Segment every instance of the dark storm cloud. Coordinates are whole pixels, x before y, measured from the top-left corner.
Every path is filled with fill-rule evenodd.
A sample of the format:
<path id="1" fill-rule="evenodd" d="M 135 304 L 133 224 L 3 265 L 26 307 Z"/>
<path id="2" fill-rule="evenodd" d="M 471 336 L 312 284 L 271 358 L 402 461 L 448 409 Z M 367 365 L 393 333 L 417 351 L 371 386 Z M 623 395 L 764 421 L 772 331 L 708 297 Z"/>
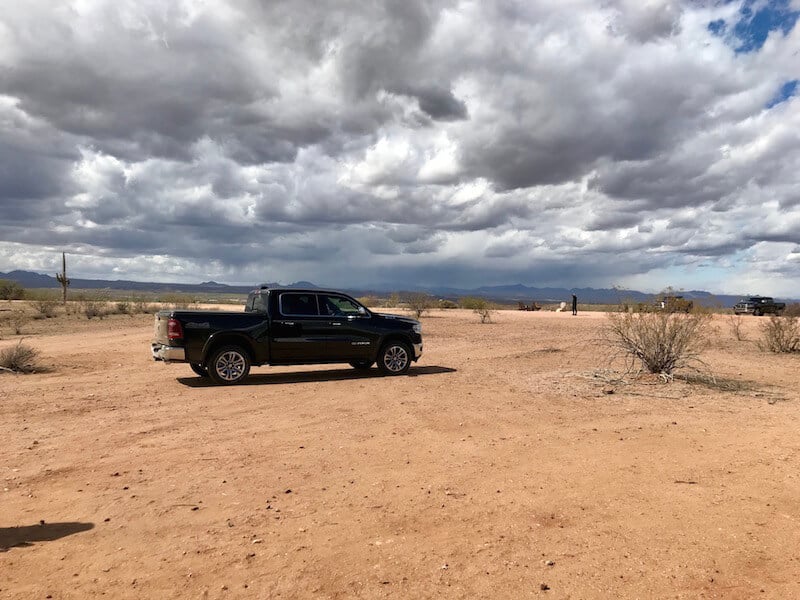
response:
<path id="1" fill-rule="evenodd" d="M 714 34 L 708 23 L 721 22 L 734 31 L 746 3 L 702 3 L 674 0 L 549 3 L 506 0 L 496 3 L 407 0 L 248 0 L 238 3 L 86 0 L 60 3 L 32 0 L 7 6 L 0 18 L 0 265 L 24 255 L 26 264 L 36 264 L 37 247 L 65 247 L 102 264 L 134 272 L 186 277 L 207 267 L 216 279 L 263 278 L 265 263 L 276 278 L 355 282 L 358 277 L 491 282 L 606 283 L 624 276 L 749 253 L 774 273 L 791 252 L 778 245 L 798 243 L 792 231 L 799 218 L 800 99 L 770 103 L 784 82 L 798 80 L 795 57 L 800 45 L 794 21 L 777 23 L 769 40 L 744 56 L 736 53 L 737 40 Z"/>

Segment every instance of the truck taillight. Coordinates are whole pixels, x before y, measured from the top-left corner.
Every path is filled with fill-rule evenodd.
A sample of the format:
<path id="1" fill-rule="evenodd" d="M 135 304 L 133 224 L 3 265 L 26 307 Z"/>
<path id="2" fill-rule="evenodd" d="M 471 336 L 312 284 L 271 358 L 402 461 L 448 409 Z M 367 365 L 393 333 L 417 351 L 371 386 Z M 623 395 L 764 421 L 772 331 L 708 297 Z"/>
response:
<path id="1" fill-rule="evenodd" d="M 168 322 L 168 339 L 170 340 L 179 339 L 183 337 L 182 327 L 179 321 L 171 317 Z"/>

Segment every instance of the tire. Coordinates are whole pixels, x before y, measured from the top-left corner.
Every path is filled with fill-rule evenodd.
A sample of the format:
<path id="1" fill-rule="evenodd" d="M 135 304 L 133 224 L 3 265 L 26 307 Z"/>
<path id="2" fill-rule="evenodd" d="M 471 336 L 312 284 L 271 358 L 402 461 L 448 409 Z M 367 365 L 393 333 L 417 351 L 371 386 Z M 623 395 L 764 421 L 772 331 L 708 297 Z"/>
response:
<path id="1" fill-rule="evenodd" d="M 249 353 L 239 346 L 225 346 L 214 351 L 211 356 L 206 365 L 208 372 L 208 376 L 216 383 L 222 385 L 233 385 L 238 384 L 245 380 L 248 376 L 251 364 Z"/>
<path id="2" fill-rule="evenodd" d="M 374 361 L 362 360 L 358 360 L 356 361 L 351 361 L 349 364 L 354 368 L 358 370 L 369 370 L 374 363 Z"/>
<path id="3" fill-rule="evenodd" d="M 763 315 L 763 312 L 759 309 L 755 309 L 753 313 L 754 316 L 759 317 Z"/>
<path id="4" fill-rule="evenodd" d="M 199 376 L 204 378 L 208 378 L 209 376 L 208 370 L 202 364 L 196 363 L 191 363 L 190 366 L 193 372 Z"/>
<path id="5" fill-rule="evenodd" d="M 407 373 L 411 364 L 411 349 L 406 343 L 398 341 L 391 341 L 382 347 L 378 357 L 378 367 L 384 374 L 391 375 L 399 375 Z"/>

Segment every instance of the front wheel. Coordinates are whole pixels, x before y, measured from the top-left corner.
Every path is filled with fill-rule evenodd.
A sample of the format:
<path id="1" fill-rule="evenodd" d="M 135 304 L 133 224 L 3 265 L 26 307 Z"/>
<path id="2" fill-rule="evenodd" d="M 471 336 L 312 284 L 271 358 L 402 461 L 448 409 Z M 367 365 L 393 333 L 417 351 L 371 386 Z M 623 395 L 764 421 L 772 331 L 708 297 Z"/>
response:
<path id="1" fill-rule="evenodd" d="M 763 312 L 759 309 L 755 309 L 753 313 L 754 316 L 758 317 L 762 316 Z"/>
<path id="2" fill-rule="evenodd" d="M 360 370 L 369 370 L 374 363 L 373 361 L 363 360 L 356 360 L 349 363 L 353 368 Z"/>
<path id="3" fill-rule="evenodd" d="M 210 376 L 206 367 L 201 364 L 197 363 L 190 363 L 190 367 L 194 373 L 201 377 L 206 378 Z"/>
<path id="4" fill-rule="evenodd" d="M 399 375 L 404 374 L 409 370 L 411 362 L 411 351 L 409 346 L 402 342 L 394 341 L 388 343 L 381 349 L 378 359 L 378 367 L 384 374 L 393 375 Z"/>
<path id="5" fill-rule="evenodd" d="M 248 376 L 251 365 L 249 355 L 245 350 L 238 346 L 228 346 L 215 350 L 207 364 L 208 374 L 215 383 L 223 385 L 231 385 L 240 383 Z"/>

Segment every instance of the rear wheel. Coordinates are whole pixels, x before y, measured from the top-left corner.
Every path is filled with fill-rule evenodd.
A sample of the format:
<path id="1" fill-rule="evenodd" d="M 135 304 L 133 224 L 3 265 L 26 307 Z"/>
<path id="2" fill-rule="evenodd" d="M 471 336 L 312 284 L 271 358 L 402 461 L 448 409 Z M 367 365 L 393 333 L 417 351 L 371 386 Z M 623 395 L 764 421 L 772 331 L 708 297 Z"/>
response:
<path id="1" fill-rule="evenodd" d="M 225 346 L 213 352 L 206 366 L 210 377 L 215 383 L 223 385 L 231 385 L 240 383 L 248 376 L 251 364 L 248 353 L 242 348 L 238 346 Z"/>
<path id="2" fill-rule="evenodd" d="M 191 363 L 190 366 L 191 368 L 198 376 L 206 378 L 209 377 L 208 371 L 204 365 L 197 363 Z"/>
<path id="3" fill-rule="evenodd" d="M 356 360 L 349 363 L 353 368 L 360 370 L 369 370 L 374 363 L 374 361 L 362 360 Z"/>
<path id="4" fill-rule="evenodd" d="M 753 313 L 755 317 L 756 316 L 762 316 L 763 314 L 762 310 L 760 309 L 755 309 Z"/>
<path id="5" fill-rule="evenodd" d="M 411 362 L 411 349 L 407 344 L 397 341 L 391 341 L 384 346 L 379 353 L 378 362 L 379 369 L 384 373 L 390 375 L 399 375 L 404 374 L 409 370 Z"/>

